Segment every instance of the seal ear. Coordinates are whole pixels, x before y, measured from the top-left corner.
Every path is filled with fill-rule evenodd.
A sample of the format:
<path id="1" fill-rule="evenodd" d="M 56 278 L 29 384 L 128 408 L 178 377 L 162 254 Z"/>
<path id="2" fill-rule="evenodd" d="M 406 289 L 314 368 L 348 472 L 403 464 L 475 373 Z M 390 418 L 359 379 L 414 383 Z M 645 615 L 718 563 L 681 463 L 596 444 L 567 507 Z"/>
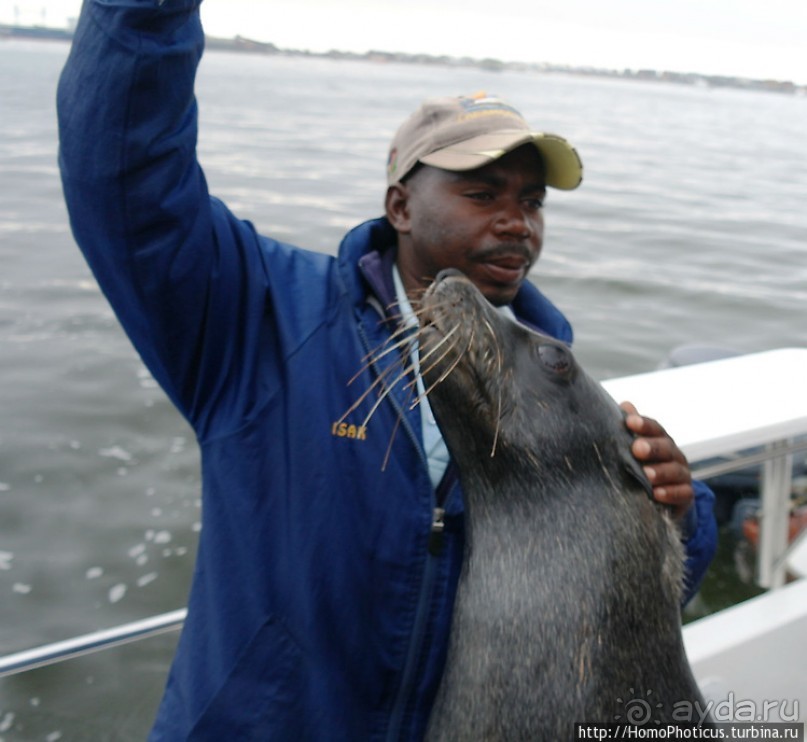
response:
<path id="1" fill-rule="evenodd" d="M 653 501 L 655 500 L 652 486 L 645 474 L 641 464 L 633 455 L 630 449 L 630 441 L 632 441 L 632 437 L 630 437 L 627 448 L 622 448 L 622 464 L 629 477 L 631 478 L 642 487 L 649 498 Z"/>
<path id="2" fill-rule="evenodd" d="M 630 479 L 641 486 L 651 501 L 655 501 L 652 486 L 645 474 L 642 465 L 634 456 L 631 450 L 631 446 L 635 436 L 630 432 L 625 423 L 627 413 L 619 407 L 617 407 L 620 419 L 619 423 L 621 427 L 620 433 L 617 437 L 619 441 L 618 445 L 620 458 L 622 466 Z"/>

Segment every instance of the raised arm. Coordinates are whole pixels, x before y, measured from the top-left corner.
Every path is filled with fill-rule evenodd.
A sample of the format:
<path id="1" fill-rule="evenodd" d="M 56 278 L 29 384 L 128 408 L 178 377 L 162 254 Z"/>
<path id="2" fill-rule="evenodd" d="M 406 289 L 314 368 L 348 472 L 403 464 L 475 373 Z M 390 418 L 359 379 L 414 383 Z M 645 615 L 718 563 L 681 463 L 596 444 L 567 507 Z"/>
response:
<path id="1" fill-rule="evenodd" d="M 99 283 L 144 361 L 180 410 L 195 424 L 202 427 L 215 394 L 239 395 L 249 381 L 243 370 L 260 342 L 249 334 L 260 332 L 254 310 L 265 302 L 262 259 L 257 236 L 249 224 L 235 220 L 221 203 L 209 197 L 205 180 L 196 158 L 197 120 L 194 80 L 204 42 L 196 0 L 85 0 L 73 45 L 59 84 L 60 168 L 73 232 Z"/>

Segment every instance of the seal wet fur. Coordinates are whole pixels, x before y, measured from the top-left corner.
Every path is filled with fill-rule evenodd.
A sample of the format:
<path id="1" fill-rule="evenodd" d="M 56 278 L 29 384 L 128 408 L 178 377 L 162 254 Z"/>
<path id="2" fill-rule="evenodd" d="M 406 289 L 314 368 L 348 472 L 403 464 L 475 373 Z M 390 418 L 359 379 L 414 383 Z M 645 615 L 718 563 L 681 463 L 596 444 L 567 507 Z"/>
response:
<path id="1" fill-rule="evenodd" d="M 632 439 L 617 405 L 578 365 L 566 345 L 532 331 L 497 312 L 461 273 L 443 272 L 423 297 L 419 343 L 429 400 L 460 473 L 466 508 L 466 545 L 445 671 L 430 719 L 428 741 L 533 740 L 574 740 L 574 722 L 658 723 L 691 721 L 704 707 L 684 652 L 679 618 L 684 558 L 679 534 L 664 507 L 652 501 L 652 491 L 630 449 Z"/>

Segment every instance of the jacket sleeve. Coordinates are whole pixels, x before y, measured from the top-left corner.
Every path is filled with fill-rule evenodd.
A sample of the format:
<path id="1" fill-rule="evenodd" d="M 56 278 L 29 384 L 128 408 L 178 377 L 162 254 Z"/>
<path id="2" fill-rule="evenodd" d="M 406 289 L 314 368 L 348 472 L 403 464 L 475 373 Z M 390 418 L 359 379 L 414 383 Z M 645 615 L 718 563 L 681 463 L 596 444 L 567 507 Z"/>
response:
<path id="1" fill-rule="evenodd" d="M 689 602 L 699 589 L 708 568 L 715 554 L 717 545 L 717 527 L 714 512 L 714 494 L 703 481 L 693 480 L 695 500 L 685 518 L 683 526 L 684 543 L 686 554 L 685 577 L 683 604 Z"/>
<path id="2" fill-rule="evenodd" d="M 260 347 L 260 322 L 265 296 L 263 255 L 251 224 L 236 220 L 220 202 L 209 197 L 204 176 L 196 158 L 197 111 L 193 84 L 204 41 L 198 10 L 200 0 L 85 0 L 70 54 L 60 79 L 57 96 L 60 140 L 59 165 L 73 233 L 101 287 L 138 352 L 171 399 L 200 432 L 213 399 L 227 396 L 230 407 L 247 405 L 248 369 L 256 366 L 250 354 Z"/>

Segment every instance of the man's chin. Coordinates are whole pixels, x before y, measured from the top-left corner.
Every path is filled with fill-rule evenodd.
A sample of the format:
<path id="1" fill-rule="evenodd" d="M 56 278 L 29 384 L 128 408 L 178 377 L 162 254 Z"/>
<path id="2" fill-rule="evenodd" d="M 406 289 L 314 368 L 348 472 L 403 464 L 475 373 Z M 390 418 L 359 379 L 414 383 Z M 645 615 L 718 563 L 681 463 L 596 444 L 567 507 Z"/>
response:
<path id="1" fill-rule="evenodd" d="M 512 303 L 520 288 L 521 284 L 517 286 L 499 287 L 479 287 L 482 293 L 485 297 L 493 306 L 499 307 Z"/>

